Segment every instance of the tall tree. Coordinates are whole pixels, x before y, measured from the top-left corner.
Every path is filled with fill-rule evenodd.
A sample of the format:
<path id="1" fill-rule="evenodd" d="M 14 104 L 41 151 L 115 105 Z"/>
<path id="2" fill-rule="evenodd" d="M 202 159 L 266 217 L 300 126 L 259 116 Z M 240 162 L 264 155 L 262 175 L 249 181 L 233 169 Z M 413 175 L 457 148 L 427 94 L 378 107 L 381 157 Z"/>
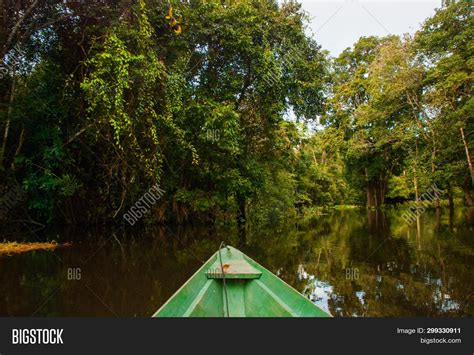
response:
<path id="1" fill-rule="evenodd" d="M 424 85 L 424 94 L 432 111 L 437 118 L 437 135 L 442 140 L 438 165 L 443 167 L 446 172 L 444 179 L 453 182 L 463 187 L 468 204 L 473 205 L 472 190 L 474 186 L 474 172 L 472 164 L 472 151 L 474 143 L 474 100 L 472 95 L 474 59 L 474 20 L 472 16 L 472 4 L 466 0 L 453 3 L 440 10 L 431 18 L 427 20 L 415 37 L 418 53 L 427 69 L 427 75 Z"/>

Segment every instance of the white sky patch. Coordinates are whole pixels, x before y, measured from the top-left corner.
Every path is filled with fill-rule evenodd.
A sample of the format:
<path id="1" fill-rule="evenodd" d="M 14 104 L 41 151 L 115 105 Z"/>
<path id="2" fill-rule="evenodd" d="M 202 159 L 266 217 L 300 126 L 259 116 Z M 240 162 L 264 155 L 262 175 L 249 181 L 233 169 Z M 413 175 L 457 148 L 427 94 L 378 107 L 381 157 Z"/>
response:
<path id="1" fill-rule="evenodd" d="M 329 284 L 325 282 L 317 280 L 314 280 L 315 289 L 314 290 L 310 297 L 311 301 L 319 307 L 328 313 L 330 313 L 329 306 L 329 300 L 333 292 L 333 287 Z"/>
<path id="2" fill-rule="evenodd" d="M 423 22 L 435 13 L 435 9 L 441 7 L 441 1 L 425 0 L 412 1 L 406 0 L 395 1 L 381 0 L 362 1 L 356 0 L 299 0 L 302 4 L 302 8 L 308 13 L 311 18 L 308 31 L 323 48 L 329 51 L 332 56 L 337 56 L 346 48 L 352 46 L 361 36 L 385 36 L 390 34 L 401 35 L 408 33 L 412 34 L 418 30 Z"/>

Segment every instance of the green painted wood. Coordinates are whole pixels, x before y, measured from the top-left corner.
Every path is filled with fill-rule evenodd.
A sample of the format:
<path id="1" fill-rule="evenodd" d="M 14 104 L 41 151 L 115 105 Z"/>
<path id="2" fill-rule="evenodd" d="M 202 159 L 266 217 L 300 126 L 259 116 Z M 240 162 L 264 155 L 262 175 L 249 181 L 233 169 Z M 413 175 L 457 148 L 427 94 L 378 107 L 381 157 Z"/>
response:
<path id="1" fill-rule="evenodd" d="M 209 280 L 205 275 L 205 272 L 215 260 L 215 254 L 188 279 L 153 316 L 168 317 L 202 316 L 219 317 L 223 316 L 222 310 L 223 310 L 221 293 L 219 285 L 211 281 L 213 291 L 208 296 L 209 299 L 213 301 L 205 310 L 201 307 L 197 309 L 194 313 L 189 312 L 191 306 Z"/>
<path id="2" fill-rule="evenodd" d="M 223 302 L 217 302 L 222 293 L 222 289 L 220 285 L 216 283 L 211 280 L 208 280 L 195 299 L 188 308 L 186 312 L 181 316 L 186 317 L 222 317 Z"/>
<path id="3" fill-rule="evenodd" d="M 275 317 L 295 317 L 299 315 L 293 312 L 292 312 L 290 308 L 283 302 L 272 292 L 268 292 L 269 290 L 260 280 L 247 286 L 246 309 L 249 316 L 256 317 L 265 317 L 268 313 Z"/>
<path id="4" fill-rule="evenodd" d="M 234 317 L 329 317 L 331 316 L 319 308 L 293 288 L 259 264 L 235 248 L 227 247 L 220 250 L 226 281 L 227 297 L 229 309 L 229 316 Z M 227 310 L 220 263 L 217 251 L 157 312 L 152 316 L 157 317 L 227 317 Z"/>
<path id="5" fill-rule="evenodd" d="M 246 317 L 246 312 L 245 289 L 244 284 L 247 282 L 243 280 L 237 280 L 226 283 L 227 293 L 227 297 L 229 304 L 229 317 Z M 223 292 L 223 303 L 225 308 L 225 295 Z M 226 312 L 226 307 L 223 311 Z"/>
<path id="6" fill-rule="evenodd" d="M 262 273 L 254 267 L 247 261 L 243 259 L 236 259 L 232 260 L 223 261 L 223 267 L 225 271 L 225 279 L 255 279 L 260 278 Z M 220 279 L 224 278 L 221 268 L 220 260 L 218 260 L 212 264 L 212 265 L 206 272 L 206 277 L 214 279 Z"/>

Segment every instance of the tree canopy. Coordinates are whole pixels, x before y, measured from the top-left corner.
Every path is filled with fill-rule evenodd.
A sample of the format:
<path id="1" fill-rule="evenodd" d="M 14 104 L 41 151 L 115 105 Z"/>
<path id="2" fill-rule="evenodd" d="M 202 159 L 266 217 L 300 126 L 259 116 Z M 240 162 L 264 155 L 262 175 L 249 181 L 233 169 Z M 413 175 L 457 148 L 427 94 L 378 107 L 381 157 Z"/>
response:
<path id="1" fill-rule="evenodd" d="M 463 0 L 437 10 L 414 36 L 364 37 L 333 59 L 306 32 L 307 16 L 296 1 L 256 0 L 199 0 L 179 1 L 147 0 L 73 2 L 49 1 L 4 1 L 0 26 L 1 69 L 0 74 L 1 125 L 0 184 L 3 190 L 18 183 L 27 195 L 15 208 L 42 222 L 84 223 L 124 222 L 121 216 L 154 184 L 166 192 L 147 219 L 161 223 L 272 223 L 314 207 L 355 204 L 378 208 L 389 202 L 416 199 L 433 184 L 447 191 L 447 197 L 459 196 L 472 207 L 474 130 L 472 93 L 474 57 L 474 28 L 469 1 Z"/>

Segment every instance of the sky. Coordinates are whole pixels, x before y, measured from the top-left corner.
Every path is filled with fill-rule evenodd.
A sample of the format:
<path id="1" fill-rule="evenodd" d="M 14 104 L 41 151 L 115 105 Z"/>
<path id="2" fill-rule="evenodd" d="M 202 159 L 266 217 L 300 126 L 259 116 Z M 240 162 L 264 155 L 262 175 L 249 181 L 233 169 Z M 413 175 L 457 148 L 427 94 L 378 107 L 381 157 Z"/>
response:
<path id="1" fill-rule="evenodd" d="M 362 36 L 376 35 L 383 36 L 390 34 L 402 35 L 406 33 L 413 34 L 427 18 L 433 15 L 436 8 L 441 7 L 441 1 L 425 0 L 412 1 L 408 0 L 372 0 L 368 1 L 356 0 L 299 0 L 303 8 L 311 18 L 308 31 L 324 49 L 328 50 L 332 56 L 337 56 L 346 48 L 351 46 Z"/>

